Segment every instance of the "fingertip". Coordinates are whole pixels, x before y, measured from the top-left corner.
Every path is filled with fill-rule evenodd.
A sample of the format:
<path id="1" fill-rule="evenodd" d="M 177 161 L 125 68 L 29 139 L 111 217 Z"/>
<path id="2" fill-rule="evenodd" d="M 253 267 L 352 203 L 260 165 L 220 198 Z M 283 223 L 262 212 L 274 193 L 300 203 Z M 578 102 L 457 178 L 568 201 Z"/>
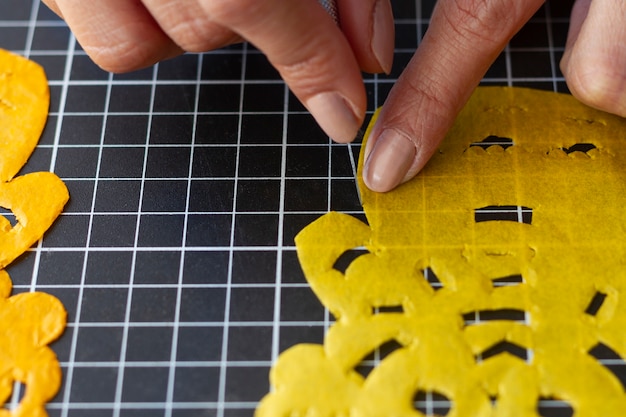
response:
<path id="1" fill-rule="evenodd" d="M 347 143 L 354 140 L 358 132 L 363 121 L 363 111 L 338 92 L 322 92 L 311 97 L 304 103 L 320 126 L 330 138 L 339 143 Z"/>
<path id="2" fill-rule="evenodd" d="M 367 155 L 363 171 L 363 179 L 368 188 L 373 191 L 380 192 L 387 192 L 392 190 L 401 184 L 414 176 L 411 172 L 416 171 L 414 168 L 418 152 L 414 141 L 404 133 L 392 128 L 383 131 L 373 144 L 370 151 Z"/>

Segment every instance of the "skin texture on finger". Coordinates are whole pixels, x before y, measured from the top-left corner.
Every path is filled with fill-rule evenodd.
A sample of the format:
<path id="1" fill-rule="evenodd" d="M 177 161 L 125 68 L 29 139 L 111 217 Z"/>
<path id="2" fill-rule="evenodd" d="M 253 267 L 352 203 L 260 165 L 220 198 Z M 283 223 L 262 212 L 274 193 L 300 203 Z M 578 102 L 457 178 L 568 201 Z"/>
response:
<path id="1" fill-rule="evenodd" d="M 112 0 L 91 2 L 80 0 L 56 0 L 56 4 L 61 14 L 74 33 L 78 41 L 94 62 L 106 70 L 114 72 L 125 72 L 151 65 L 161 60 L 175 56 L 182 52 L 178 46 L 164 33 L 148 11 L 139 0 Z"/>
<path id="2" fill-rule="evenodd" d="M 626 3 L 620 0 L 604 0 L 598 1 L 578 0 L 572 11 L 571 24 L 565 52 L 561 62 L 561 69 L 566 79 L 569 88 L 573 95 L 586 104 L 599 109 L 626 117 Z"/>
<path id="3" fill-rule="evenodd" d="M 178 0 L 142 0 L 143 3 L 165 33 L 183 50 L 190 52 L 203 52 L 219 48 L 234 43 L 241 42 L 242 38 L 230 30 L 210 20 L 197 0 L 186 0 L 183 4 Z"/>
<path id="4" fill-rule="evenodd" d="M 421 44 L 407 67 L 389 94 L 367 144 L 365 152 L 364 180 L 367 186 L 374 191 L 385 192 L 414 177 L 425 165 L 447 133 L 457 115 L 489 67 L 511 38 L 536 11 L 544 0 L 440 0 L 434 9 L 429 28 Z"/>
<path id="5" fill-rule="evenodd" d="M 337 142 L 348 142 L 354 139 L 363 121 L 366 108 L 366 96 L 358 64 L 348 42 L 341 31 L 316 0 L 285 1 L 281 0 L 200 0 L 211 20 L 231 29 L 263 51 L 297 97 L 313 115 L 324 131 Z"/>
<path id="6" fill-rule="evenodd" d="M 393 62 L 395 32 L 392 8 L 389 0 L 340 0 L 338 3 L 340 26 L 353 50 L 361 69 L 366 72 L 375 73 L 390 73 Z"/>

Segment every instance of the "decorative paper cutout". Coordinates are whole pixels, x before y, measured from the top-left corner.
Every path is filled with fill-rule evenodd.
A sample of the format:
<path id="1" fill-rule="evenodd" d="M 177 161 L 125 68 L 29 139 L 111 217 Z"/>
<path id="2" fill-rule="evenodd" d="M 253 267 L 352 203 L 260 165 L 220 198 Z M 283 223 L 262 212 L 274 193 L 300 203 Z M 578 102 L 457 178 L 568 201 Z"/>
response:
<path id="1" fill-rule="evenodd" d="M 299 259 L 312 290 L 337 319 L 325 337 L 324 345 L 300 344 L 282 353 L 270 374 L 274 391 L 264 398 L 257 409 L 257 417 L 313 416 L 318 417 L 423 416 L 413 403 L 428 394 L 450 402 L 449 416 L 539 416 L 541 399 L 552 399 L 573 408 L 577 416 L 622 416 L 626 411 L 626 396 L 620 379 L 595 357 L 626 357 L 626 124 L 625 120 L 585 107 L 570 96 L 525 89 L 493 87 L 477 89 L 437 153 L 417 178 L 387 194 L 375 194 L 359 183 L 369 226 L 353 217 L 331 212 L 305 228 L 296 238 Z M 390 340 L 401 346 L 387 355 L 364 378 L 356 369 L 363 359 Z M 476 221 L 488 210 L 497 216 L 510 211 L 517 217 L 488 221 Z M 347 267 L 336 268 L 336 261 L 350 252 L 358 252 Z"/>
<path id="2" fill-rule="evenodd" d="M 0 206 L 11 211 L 15 216 L 15 225 L 6 216 L 0 216 L 0 345 L 0 401 L 5 405 L 12 394 L 14 382 L 18 382 L 26 386 L 23 396 L 15 409 L 0 409 L 0 416 L 29 417 L 47 417 L 44 406 L 58 391 L 61 381 L 61 370 L 54 353 L 47 345 L 62 334 L 66 323 L 66 313 L 60 301 L 50 295 L 42 293 L 25 293 L 10 297 L 12 285 L 8 273 L 2 269 L 24 252 L 41 237 L 60 213 L 69 197 L 67 189 L 60 179 L 52 173 L 42 172 L 33 173 L 14 178 L 35 148 L 46 121 L 49 102 L 49 94 L 46 77 L 42 68 L 33 62 L 0 49 Z"/>

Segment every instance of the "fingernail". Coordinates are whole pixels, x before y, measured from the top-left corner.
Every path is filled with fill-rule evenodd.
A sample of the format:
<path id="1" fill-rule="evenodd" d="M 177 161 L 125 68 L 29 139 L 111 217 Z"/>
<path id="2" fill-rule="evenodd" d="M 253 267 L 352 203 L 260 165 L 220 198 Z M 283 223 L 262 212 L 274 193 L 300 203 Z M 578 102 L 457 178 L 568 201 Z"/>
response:
<path id="1" fill-rule="evenodd" d="M 401 184 L 413 162 L 416 155 L 416 148 L 414 143 L 406 136 L 393 129 L 387 129 L 382 132 L 369 155 L 365 164 L 363 175 L 365 183 L 372 191 L 383 192 L 389 191 Z"/>
<path id="2" fill-rule="evenodd" d="M 355 138 L 360 127 L 360 123 L 353 106 L 341 95 L 335 92 L 319 93 L 306 101 L 306 106 L 315 118 L 320 126 L 330 138 L 338 142 L 344 143 L 352 141 Z"/>
<path id="3" fill-rule="evenodd" d="M 373 19 L 373 34 L 371 42 L 371 47 L 375 57 L 385 73 L 389 74 L 392 68 L 394 53 L 394 23 L 392 9 L 389 0 L 378 0 L 375 5 Z"/>

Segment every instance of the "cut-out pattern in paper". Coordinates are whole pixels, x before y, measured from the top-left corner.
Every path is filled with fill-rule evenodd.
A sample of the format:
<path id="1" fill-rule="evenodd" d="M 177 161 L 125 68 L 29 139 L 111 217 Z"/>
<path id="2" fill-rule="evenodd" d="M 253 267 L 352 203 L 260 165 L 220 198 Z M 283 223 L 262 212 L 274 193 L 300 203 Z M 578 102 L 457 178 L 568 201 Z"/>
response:
<path id="1" fill-rule="evenodd" d="M 273 391 L 260 402 L 256 417 L 314 416 L 319 417 L 414 417 L 437 413 L 452 416 L 540 416 L 548 404 L 556 404 L 580 417 L 625 415 L 626 397 L 621 380 L 600 358 L 626 358 L 626 120 L 587 108 L 568 95 L 514 88 L 478 88 L 433 158 L 415 179 L 387 194 L 373 193 L 360 184 L 368 225 L 346 214 L 328 213 L 304 229 L 295 240 L 303 271 L 315 294 L 336 318 L 326 335 L 324 345 L 299 344 L 282 353 L 270 374 Z M 391 341 L 398 345 L 365 375 L 357 371 L 365 357 Z M 346 266 L 335 268 L 337 259 L 355 249 L 361 252 Z M 420 399 L 429 397 L 437 407 L 423 410 Z"/>
<path id="2" fill-rule="evenodd" d="M 66 323 L 66 313 L 60 301 L 50 295 L 42 293 L 25 293 L 11 296 L 12 283 L 7 272 L 3 269 L 25 251 L 41 237 L 60 213 L 69 197 L 67 189 L 60 179 L 52 173 L 38 172 L 15 177 L 35 148 L 45 124 L 49 103 L 49 90 L 43 69 L 33 62 L 0 49 L 0 206 L 12 213 L 0 218 L 0 400 L 5 406 L 0 412 L 0 416 L 27 417 L 46 417 L 45 403 L 55 395 L 61 384 L 61 371 L 56 356 L 47 345 L 62 334 Z M 18 384 L 24 386 L 19 403 L 12 409 L 7 403 L 13 394 L 13 387 Z"/>

